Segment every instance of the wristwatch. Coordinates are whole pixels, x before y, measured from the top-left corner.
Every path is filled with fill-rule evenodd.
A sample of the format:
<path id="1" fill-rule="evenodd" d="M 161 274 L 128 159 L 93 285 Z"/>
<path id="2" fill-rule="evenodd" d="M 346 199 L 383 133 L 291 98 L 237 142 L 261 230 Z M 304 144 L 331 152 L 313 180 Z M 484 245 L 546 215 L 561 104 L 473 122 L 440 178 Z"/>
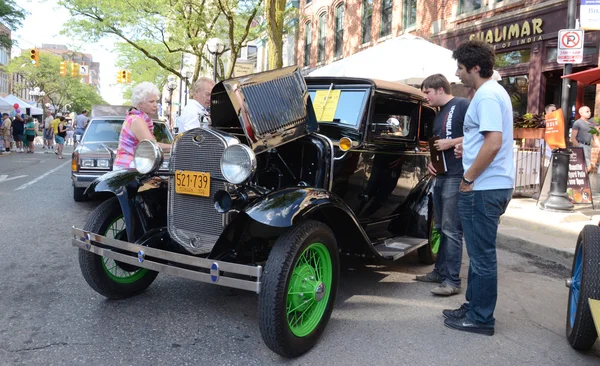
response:
<path id="1" fill-rule="evenodd" d="M 467 185 L 471 185 L 475 182 L 473 181 L 471 181 L 467 180 L 464 176 L 462 178 L 462 182 L 466 184 Z"/>

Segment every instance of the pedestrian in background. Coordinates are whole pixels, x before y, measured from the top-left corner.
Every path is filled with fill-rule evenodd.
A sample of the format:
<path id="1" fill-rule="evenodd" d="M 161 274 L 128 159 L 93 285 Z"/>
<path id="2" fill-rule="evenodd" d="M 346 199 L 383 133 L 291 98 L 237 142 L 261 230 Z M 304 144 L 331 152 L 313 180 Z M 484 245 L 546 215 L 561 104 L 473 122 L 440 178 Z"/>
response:
<path id="1" fill-rule="evenodd" d="M 597 127 L 597 125 L 591 121 L 591 109 L 585 105 L 579 108 L 580 119 L 574 122 L 571 133 L 570 141 L 574 147 L 583 147 L 583 150 L 588 174 L 593 168 L 591 162 L 591 155 L 592 147 L 598 147 L 595 143 L 596 141 L 590 132 L 591 129 Z"/>
<path id="2" fill-rule="evenodd" d="M 143 82 L 138 84 L 133 88 L 131 99 L 132 104 L 135 108 L 129 111 L 123 123 L 116 155 L 113 165 L 113 170 L 134 168 L 133 163 L 135 149 L 141 140 L 150 140 L 156 142 L 159 147 L 165 151 L 170 151 L 171 145 L 157 142 L 153 133 L 154 125 L 149 116 L 156 114 L 158 109 L 159 91 L 157 87 L 149 82 Z"/>
<path id="3" fill-rule="evenodd" d="M 441 283 L 430 291 L 434 294 L 441 296 L 448 296 L 460 293 L 461 281 L 459 274 L 462 261 L 463 236 L 460 218 L 457 214 L 459 195 L 459 188 L 463 173 L 462 159 L 454 156 L 454 147 L 463 141 L 463 122 L 470 101 L 465 98 L 454 97 L 451 93 L 451 87 L 447 79 L 442 74 L 436 74 L 428 77 L 422 83 L 421 88 L 429 105 L 441 108 L 434 119 L 433 134 L 440 137 L 434 144 L 436 149 L 443 152 L 447 167 L 446 172 L 437 172 L 432 163 L 428 164 L 429 173 L 436 177 L 433 193 L 434 217 L 434 225 L 440 236 L 440 243 L 435 265 L 433 271 L 424 275 L 415 277 L 419 281 Z"/>
<path id="4" fill-rule="evenodd" d="M 59 123 L 57 126 L 57 128 L 55 136 L 55 141 L 57 145 L 57 151 L 58 159 L 63 159 L 63 155 L 62 154 L 64 146 L 66 134 L 65 120 L 65 116 L 60 116 L 59 119 Z"/>
<path id="5" fill-rule="evenodd" d="M 200 127 L 201 122 L 204 118 L 208 119 L 209 114 L 208 109 L 210 106 L 210 98 L 212 90 L 215 84 L 213 80 L 205 77 L 201 77 L 192 85 L 192 99 L 189 100 L 188 103 L 182 111 L 181 115 L 178 120 L 178 125 L 180 128 L 179 132 L 183 132 L 195 128 Z"/>
<path id="6" fill-rule="evenodd" d="M 78 141 L 82 139 L 81 138 L 84 132 L 88 122 L 87 111 L 88 110 L 82 110 L 81 114 L 77 115 L 75 119 L 75 131 L 74 133 L 75 137 L 74 144 L 74 148 L 76 148 Z"/>
<path id="7" fill-rule="evenodd" d="M 25 122 L 22 115 L 17 114 L 14 121 L 13 122 L 13 136 L 15 143 L 16 147 L 16 151 L 19 153 L 23 153 L 24 151 L 23 146 L 23 142 L 24 128 Z"/>
<path id="8" fill-rule="evenodd" d="M 72 120 L 67 120 L 65 121 L 66 127 L 66 139 L 65 144 L 67 145 L 71 145 L 75 144 L 73 142 L 74 131 L 73 124 Z"/>
<path id="9" fill-rule="evenodd" d="M 44 143 L 43 148 L 48 150 L 53 148 L 53 136 L 51 124 L 54 119 L 50 110 L 49 111 L 48 109 L 46 118 L 44 119 L 43 130 L 43 135 Z"/>
<path id="10" fill-rule="evenodd" d="M 34 140 L 37 134 L 35 125 L 34 120 L 32 117 L 27 117 L 26 120 L 27 122 L 25 126 L 25 134 L 28 144 L 28 149 L 27 153 L 34 153 Z"/>
<path id="11" fill-rule="evenodd" d="M 9 154 L 10 153 L 10 149 L 11 143 L 10 139 L 12 136 L 12 121 L 8 114 L 3 112 L 2 116 L 1 131 L 2 138 L 4 145 L 4 149 L 3 153 Z"/>
<path id="12" fill-rule="evenodd" d="M 493 335 L 495 327 L 494 313 L 498 292 L 498 282 L 496 248 L 497 229 L 500 217 L 505 211 L 511 199 L 514 185 L 513 136 L 513 113 L 511 100 L 505 89 L 492 78 L 495 54 L 490 45 L 484 42 L 473 40 L 462 44 L 452 53 L 457 62 L 458 68 L 456 74 L 465 86 L 474 88 L 476 92 L 465 115 L 463 143 L 456 146 L 457 155 L 462 155 L 464 173 L 460 187 L 460 195 L 458 207 L 468 254 L 470 259 L 466 297 L 467 302 L 455 310 L 448 309 L 443 311 L 446 326 L 453 329 L 487 335 Z"/>

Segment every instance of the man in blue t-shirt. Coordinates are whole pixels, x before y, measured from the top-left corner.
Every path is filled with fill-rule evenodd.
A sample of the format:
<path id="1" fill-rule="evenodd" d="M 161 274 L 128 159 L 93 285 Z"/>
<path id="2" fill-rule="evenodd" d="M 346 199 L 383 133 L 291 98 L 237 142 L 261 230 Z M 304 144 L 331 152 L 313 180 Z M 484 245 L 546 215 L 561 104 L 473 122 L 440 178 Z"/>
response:
<path id="1" fill-rule="evenodd" d="M 457 215 L 459 195 L 459 188 L 463 174 L 462 159 L 454 156 L 454 147 L 463 141 L 463 122 L 470 100 L 452 96 L 449 81 L 442 74 L 435 74 L 426 78 L 422 83 L 421 88 L 430 106 L 440 108 L 434 120 L 433 131 L 434 135 L 441 137 L 434 143 L 437 150 L 443 151 L 446 168 L 446 172 L 437 172 L 432 163 L 428 165 L 429 172 L 436 177 L 433 193 L 434 217 L 434 225 L 440 236 L 440 244 L 434 268 L 432 272 L 416 277 L 418 281 L 441 283 L 438 287 L 433 288 L 431 292 L 436 295 L 447 296 L 458 294 L 461 286 L 460 271 L 462 259 L 463 234 L 459 215 Z"/>
<path id="2" fill-rule="evenodd" d="M 506 90 L 492 78 L 495 54 L 490 45 L 480 41 L 473 40 L 462 44 L 452 53 L 457 62 L 458 68 L 456 74 L 465 86 L 474 88 L 476 91 L 467 111 L 464 123 L 464 136 L 462 146 L 458 145 L 456 151 L 462 157 L 464 172 L 460 186 L 460 195 L 458 209 L 461 220 L 465 241 L 470 260 L 466 298 L 467 302 L 457 310 L 443 310 L 446 326 L 453 329 L 487 335 L 494 335 L 495 320 L 493 315 L 497 300 L 498 291 L 496 251 L 496 240 L 499 218 L 505 211 L 512 196 L 514 181 L 513 138 L 513 117 L 511 100 Z"/>

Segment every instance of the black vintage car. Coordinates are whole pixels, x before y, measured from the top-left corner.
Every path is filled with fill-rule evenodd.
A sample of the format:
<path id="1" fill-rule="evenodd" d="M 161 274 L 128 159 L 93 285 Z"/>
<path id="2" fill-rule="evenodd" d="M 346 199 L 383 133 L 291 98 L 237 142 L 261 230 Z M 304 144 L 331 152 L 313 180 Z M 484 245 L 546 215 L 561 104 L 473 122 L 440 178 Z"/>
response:
<path id="1" fill-rule="evenodd" d="M 109 298 L 118 299 L 133 296 L 145 290 L 160 272 L 229 287 L 257 292 L 261 334 L 265 342 L 274 352 L 287 357 L 298 356 L 311 348 L 322 333 L 331 315 L 339 280 L 340 257 L 351 257 L 363 260 L 393 261 L 416 249 L 423 263 L 434 263 L 436 246 L 432 244 L 432 179 L 427 173 L 428 153 L 420 149 L 432 129 L 434 113 L 418 90 L 401 84 L 362 79 L 334 78 L 304 78 L 296 68 L 286 68 L 220 82 L 214 87 L 211 99 L 212 127 L 194 129 L 178 135 L 173 142 L 169 177 L 156 173 L 162 162 L 162 151 L 151 141 L 141 141 L 135 153 L 136 170 L 111 172 L 93 182 L 87 192 L 113 192 L 115 197 L 104 202 L 91 214 L 83 229 L 73 228 L 73 245 L 79 248 L 79 262 L 84 278 L 95 291 Z"/>

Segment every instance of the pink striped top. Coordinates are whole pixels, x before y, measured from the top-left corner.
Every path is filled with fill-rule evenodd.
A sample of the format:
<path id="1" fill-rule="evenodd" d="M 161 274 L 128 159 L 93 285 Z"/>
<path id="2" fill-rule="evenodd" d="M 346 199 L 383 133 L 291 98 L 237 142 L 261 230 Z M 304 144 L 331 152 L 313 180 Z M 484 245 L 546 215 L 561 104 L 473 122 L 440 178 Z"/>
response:
<path id="1" fill-rule="evenodd" d="M 113 165 L 123 168 L 134 168 L 132 165 L 134 157 L 134 153 L 139 141 L 131 130 L 131 123 L 136 116 L 142 118 L 146 123 L 151 133 L 153 132 L 154 125 L 148 115 L 135 109 L 130 111 L 123 124 L 119 140 L 116 157 Z"/>

